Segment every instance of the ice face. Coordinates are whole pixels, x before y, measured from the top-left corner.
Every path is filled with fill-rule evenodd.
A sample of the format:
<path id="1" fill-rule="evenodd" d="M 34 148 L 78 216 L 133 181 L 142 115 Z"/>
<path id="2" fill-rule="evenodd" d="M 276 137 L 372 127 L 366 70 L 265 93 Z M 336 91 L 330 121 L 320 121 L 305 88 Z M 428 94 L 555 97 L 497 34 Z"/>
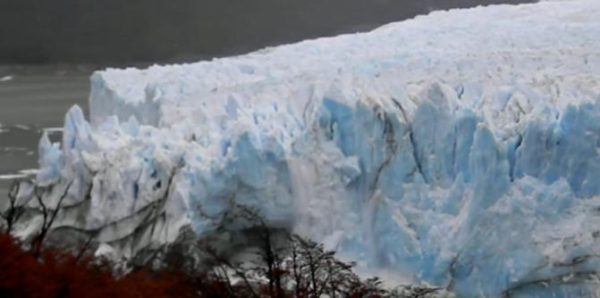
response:
<path id="1" fill-rule="evenodd" d="M 284 227 L 322 242 L 365 267 L 398 272 L 408 277 L 452 290 L 462 296 L 568 296 L 597 294 L 600 217 L 600 28 L 600 1 L 579 0 L 437 12 L 405 22 L 388 25 L 372 32 L 308 41 L 241 56 L 193 64 L 97 72 L 92 78 L 91 124 L 76 106 L 66 116 L 62 147 L 43 139 L 40 145 L 40 183 L 72 184 L 66 205 L 78 206 L 87 199 L 86 207 L 63 213 L 57 226 L 73 226 L 83 230 L 99 230 L 99 240 L 127 256 L 147 247 L 174 241 L 181 226 L 190 226 L 201 237 L 212 234 L 235 203 L 257 208 L 270 224 Z"/>

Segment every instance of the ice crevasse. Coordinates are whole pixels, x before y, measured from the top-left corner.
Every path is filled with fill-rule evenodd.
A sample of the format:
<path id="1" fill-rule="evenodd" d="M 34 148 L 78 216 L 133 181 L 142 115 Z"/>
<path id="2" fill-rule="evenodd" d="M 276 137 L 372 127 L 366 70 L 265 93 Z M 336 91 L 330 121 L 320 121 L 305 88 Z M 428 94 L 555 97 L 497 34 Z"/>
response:
<path id="1" fill-rule="evenodd" d="M 40 171 L 36 180 L 43 185 L 55 184 L 70 188 L 55 228 L 97 231 L 98 240 L 128 256 L 146 247 L 173 242 L 182 227 L 190 227 L 200 238 L 211 234 L 222 222 L 223 216 L 235 203 L 257 208 L 270 224 L 286 226 L 298 233 L 321 242 L 364 267 L 390 271 L 451 290 L 461 296 L 599 296 L 600 233 L 600 2 L 596 0 L 573 0 L 520 5 L 503 5 L 437 12 L 382 27 L 371 32 L 318 39 L 263 50 L 245 55 L 184 65 L 154 66 L 147 69 L 110 69 L 93 74 L 89 123 L 77 106 L 67 112 L 62 143 L 52 144 L 45 135 L 40 142 Z"/>

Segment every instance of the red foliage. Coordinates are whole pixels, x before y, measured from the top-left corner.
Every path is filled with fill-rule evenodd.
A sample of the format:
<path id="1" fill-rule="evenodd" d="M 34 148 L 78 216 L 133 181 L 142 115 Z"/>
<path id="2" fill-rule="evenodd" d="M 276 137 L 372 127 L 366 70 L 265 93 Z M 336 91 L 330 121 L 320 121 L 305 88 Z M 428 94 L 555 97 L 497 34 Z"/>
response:
<path id="1" fill-rule="evenodd" d="M 157 271 L 142 270 L 117 278 L 113 274 L 110 264 L 102 264 L 90 257 L 78 257 L 71 254 L 46 248 L 38 252 L 35 248 L 31 251 L 24 250 L 12 237 L 4 233 L 0 233 L 0 297 L 46 298 L 47 297 L 73 298 L 138 297 L 142 298 L 149 297 L 158 298 L 179 297 L 183 298 L 202 297 L 275 297 L 279 298 L 316 296 L 306 284 L 296 289 L 292 292 L 266 283 L 250 286 L 242 283 L 234 286 L 228 278 L 199 273 L 186 275 L 176 271 Z M 377 279 L 363 283 L 353 275 L 333 276 L 339 280 L 327 279 L 330 283 L 337 282 L 339 287 L 344 282 L 353 282 L 352 289 L 345 293 L 344 297 L 383 297 L 385 292 L 379 288 L 379 283 Z M 278 276 L 290 275 L 286 270 L 276 269 L 274 273 Z M 322 284 L 319 288 L 329 285 L 320 280 Z"/>
<path id="2" fill-rule="evenodd" d="M 78 258 L 69 254 L 49 250 L 45 250 L 39 258 L 35 258 L 32 253 L 22 250 L 12 237 L 5 234 L 0 234 L 0 297 L 104 297 L 194 297 L 198 296 L 189 283 L 180 274 L 161 272 L 136 272 L 119 279 L 114 277 L 109 266 L 96 264 L 91 258 Z"/>

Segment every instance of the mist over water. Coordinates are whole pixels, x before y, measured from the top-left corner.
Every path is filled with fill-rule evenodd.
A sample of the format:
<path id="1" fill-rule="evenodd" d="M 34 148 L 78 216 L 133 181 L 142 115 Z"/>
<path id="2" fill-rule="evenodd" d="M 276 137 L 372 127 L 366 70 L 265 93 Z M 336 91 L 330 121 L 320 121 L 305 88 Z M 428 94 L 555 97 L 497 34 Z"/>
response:
<path id="1" fill-rule="evenodd" d="M 433 10 L 503 3 L 522 3 L 535 1 L 501 0 L 168 0 L 54 0 L 50 1 L 28 0 L 0 0 L 0 64 L 80 63 L 109 64 L 115 65 L 139 62 L 187 62 L 219 56 L 239 54 L 268 46 L 292 42 L 315 37 L 370 30 L 380 25 L 413 17 Z"/>

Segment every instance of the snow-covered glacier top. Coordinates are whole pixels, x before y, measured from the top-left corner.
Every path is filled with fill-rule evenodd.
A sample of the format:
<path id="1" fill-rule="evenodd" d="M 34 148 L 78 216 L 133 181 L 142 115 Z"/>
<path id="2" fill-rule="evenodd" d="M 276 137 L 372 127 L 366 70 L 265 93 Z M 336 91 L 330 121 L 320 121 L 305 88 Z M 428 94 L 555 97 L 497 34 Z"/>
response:
<path id="1" fill-rule="evenodd" d="M 234 204 L 256 207 L 271 224 L 284 226 L 321 242 L 370 269 L 383 269 L 454 291 L 461 296 L 567 296 L 599 294 L 597 271 L 600 267 L 600 5 L 600 0 L 545 1 L 519 6 L 504 5 L 436 12 L 365 33 L 326 38 L 272 48 L 246 55 L 185 65 L 157 66 L 146 69 L 111 69 L 93 74 L 89 124 L 77 106 L 67 114 L 62 144 L 51 144 L 46 136 L 41 140 L 39 184 L 71 185 L 58 227 L 97 232 L 99 240 L 127 255 L 147 247 L 173 241 L 181 227 L 190 226 L 200 238 L 211 234 Z"/>

